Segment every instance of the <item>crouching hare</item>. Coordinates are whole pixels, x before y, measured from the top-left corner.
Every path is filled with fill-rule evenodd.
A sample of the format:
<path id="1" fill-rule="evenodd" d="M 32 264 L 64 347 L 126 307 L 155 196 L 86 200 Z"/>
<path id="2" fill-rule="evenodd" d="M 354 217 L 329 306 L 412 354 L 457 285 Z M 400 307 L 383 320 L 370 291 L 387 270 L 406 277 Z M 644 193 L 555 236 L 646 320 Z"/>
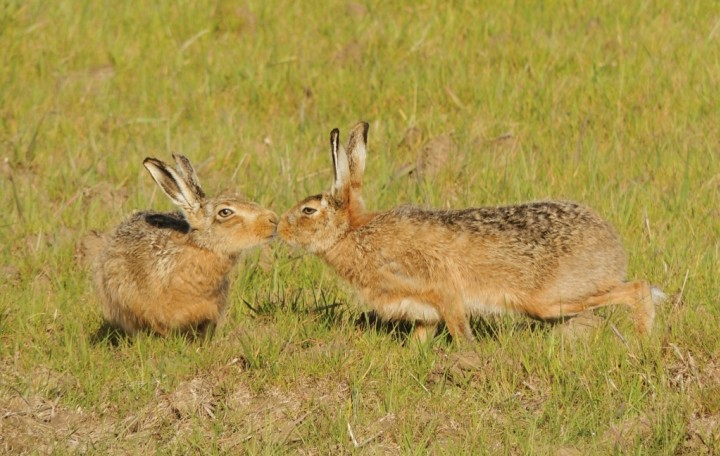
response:
<path id="1" fill-rule="evenodd" d="M 243 250 L 262 244 L 275 236 L 278 218 L 275 213 L 232 194 L 208 198 L 202 189 L 195 171 L 187 158 L 181 155 L 173 155 L 177 165 L 177 171 L 156 158 L 146 158 L 143 163 L 157 184 L 181 211 L 176 213 L 138 212 L 132 215 L 108 234 L 102 237 L 102 244 L 93 264 L 93 280 L 99 296 L 104 317 L 108 324 L 130 334 L 146 329 L 162 336 L 172 331 L 191 332 L 197 335 L 212 331 L 222 316 L 227 303 L 229 287 L 229 275 Z"/>
<path id="2" fill-rule="evenodd" d="M 644 334 L 652 329 L 655 312 L 654 305 L 664 294 L 644 281 L 626 282 L 627 256 L 617 234 L 610 224 L 588 208 L 572 202 L 542 201 L 502 207 L 484 207 L 455 210 L 434 210 L 402 205 L 385 212 L 367 212 L 362 197 L 362 178 L 365 166 L 368 123 L 361 122 L 351 130 L 346 149 L 340 144 L 338 130 L 334 129 L 330 136 L 334 180 L 330 190 L 319 195 L 307 197 L 281 217 L 277 234 L 287 243 L 318 255 L 359 291 L 360 296 L 382 319 L 411 321 L 415 324 L 414 339 L 423 340 L 435 334 L 437 324 L 443 321 L 454 340 L 474 340 L 468 319 L 485 314 L 513 311 L 541 320 L 555 320 L 573 316 L 583 311 L 609 305 L 624 304 L 631 308 L 637 330 Z"/>

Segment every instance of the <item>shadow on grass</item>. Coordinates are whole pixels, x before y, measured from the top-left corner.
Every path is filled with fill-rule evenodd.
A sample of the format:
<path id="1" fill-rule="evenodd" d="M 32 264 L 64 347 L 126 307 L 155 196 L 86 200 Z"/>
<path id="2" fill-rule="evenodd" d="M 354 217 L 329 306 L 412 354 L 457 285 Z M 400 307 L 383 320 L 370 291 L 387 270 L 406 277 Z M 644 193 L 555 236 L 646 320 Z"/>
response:
<path id="1" fill-rule="evenodd" d="M 547 331 L 556 325 L 564 323 L 567 319 L 561 319 L 549 321 L 541 321 L 530 319 L 522 319 L 515 321 L 509 321 L 500 317 L 492 317 L 488 318 L 472 318 L 471 327 L 476 339 L 487 340 L 485 339 L 498 340 L 502 334 L 508 331 L 532 332 Z M 355 321 L 355 327 L 364 331 L 370 330 L 382 333 L 390 334 L 393 339 L 404 344 L 411 339 L 414 328 L 414 323 L 407 321 L 386 321 L 380 318 L 376 312 L 368 311 L 362 313 Z M 445 324 L 440 322 L 435 338 L 447 343 L 451 342 L 452 338 L 447 330 Z"/>
<path id="2" fill-rule="evenodd" d="M 90 341 L 92 345 L 106 345 L 114 348 L 123 345 L 133 344 L 135 336 L 124 331 L 104 321 L 103 323 L 90 337 Z M 143 334 L 156 338 L 166 338 L 175 337 L 184 339 L 187 343 L 207 343 L 211 341 L 214 335 L 216 325 L 210 322 L 206 322 L 188 330 L 174 331 L 164 336 L 150 331 L 142 331 Z"/>
<path id="3" fill-rule="evenodd" d="M 539 320 L 528 317 L 524 317 L 520 316 L 516 317 L 504 316 L 493 316 L 486 318 L 476 318 L 471 322 L 471 326 L 475 335 L 478 339 L 490 339 L 497 340 L 505 333 L 533 333 L 551 331 L 556 325 L 562 325 L 568 321 L 573 317 L 567 317 L 549 320 Z"/>
<path id="4" fill-rule="evenodd" d="M 405 321 L 388 321 L 381 319 L 375 311 L 368 311 L 361 314 L 355 321 L 355 327 L 364 331 L 371 330 L 380 333 L 390 334 L 395 341 L 405 344 L 412 338 L 412 334 L 415 326 L 413 322 Z M 497 339 L 499 333 L 497 325 L 482 319 L 477 319 L 472 322 L 471 326 L 476 337 L 483 339 L 490 338 Z M 437 332 L 433 337 L 446 343 L 450 343 L 453 340 L 442 321 L 438 326 Z"/>
<path id="5" fill-rule="evenodd" d="M 90 337 L 90 341 L 92 345 L 107 345 L 113 347 L 117 347 L 122 343 L 126 344 L 132 342 L 132 337 L 118 328 L 114 327 L 106 322 L 103 323 Z"/>
<path id="6" fill-rule="evenodd" d="M 403 321 L 387 321 L 380 318 L 376 312 L 372 311 L 368 311 L 360 314 L 354 323 L 355 327 L 363 331 L 373 331 L 379 333 L 390 334 L 395 341 L 404 343 L 410 336 L 414 326 L 411 322 Z"/>

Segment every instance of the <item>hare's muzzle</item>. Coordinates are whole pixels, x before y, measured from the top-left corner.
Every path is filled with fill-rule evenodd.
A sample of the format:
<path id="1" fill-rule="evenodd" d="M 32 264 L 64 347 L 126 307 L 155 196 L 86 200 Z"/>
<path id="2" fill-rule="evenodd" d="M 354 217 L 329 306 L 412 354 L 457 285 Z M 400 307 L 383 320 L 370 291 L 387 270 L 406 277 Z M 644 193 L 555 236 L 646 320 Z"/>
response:
<path id="1" fill-rule="evenodd" d="M 277 233 L 277 228 L 279 221 L 278 215 L 271 211 L 267 212 L 259 217 L 259 221 L 264 224 L 267 229 L 268 233 L 267 237 L 275 237 Z"/>
<path id="2" fill-rule="evenodd" d="M 285 214 L 281 219 L 278 224 L 277 228 L 277 232 L 278 236 L 282 239 L 285 239 L 289 232 L 290 224 L 290 223 L 288 219 L 289 218 L 288 214 Z"/>

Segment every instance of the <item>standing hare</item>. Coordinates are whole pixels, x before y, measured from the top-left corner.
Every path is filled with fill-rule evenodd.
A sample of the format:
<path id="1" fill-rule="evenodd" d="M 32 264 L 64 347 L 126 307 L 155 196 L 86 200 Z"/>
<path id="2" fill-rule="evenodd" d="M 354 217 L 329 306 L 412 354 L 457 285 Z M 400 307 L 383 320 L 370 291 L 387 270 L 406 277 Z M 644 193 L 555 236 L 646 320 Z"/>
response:
<path id="1" fill-rule="evenodd" d="M 131 334 L 141 330 L 149 330 L 163 336 L 171 331 L 190 331 L 200 334 L 213 329 L 223 314 L 227 303 L 229 284 L 228 276 L 243 250 L 264 243 L 276 234 L 277 214 L 232 194 L 207 199 L 189 159 L 181 155 L 173 155 L 177 165 L 177 171 L 156 158 L 146 158 L 143 163 L 157 184 L 181 211 L 177 213 L 139 212 L 132 215 L 102 239 L 102 245 L 93 265 L 94 282 L 99 295 L 105 320 L 112 326 Z"/>
<path id="2" fill-rule="evenodd" d="M 626 304 L 632 309 L 637 330 L 644 334 L 651 330 L 655 313 L 654 304 L 663 298 L 662 292 L 643 281 L 626 282 L 627 258 L 618 236 L 610 224 L 588 208 L 572 202 L 544 201 L 501 207 L 485 207 L 455 210 L 434 210 L 402 205 L 385 212 L 367 212 L 362 199 L 362 178 L 365 166 L 368 123 L 361 122 L 351 130 L 346 150 L 339 142 L 339 130 L 333 129 L 330 138 L 335 179 L 330 191 L 304 199 L 282 216 L 278 229 L 279 237 L 289 244 L 319 255 L 358 290 L 361 296 L 384 320 L 407 320 L 415 324 L 414 338 L 423 340 L 434 334 L 438 323 L 443 321 L 454 340 L 474 339 L 469 323 L 469 317 L 512 310 L 540 320 L 554 320 L 575 315 L 583 311 L 609 305 Z"/>

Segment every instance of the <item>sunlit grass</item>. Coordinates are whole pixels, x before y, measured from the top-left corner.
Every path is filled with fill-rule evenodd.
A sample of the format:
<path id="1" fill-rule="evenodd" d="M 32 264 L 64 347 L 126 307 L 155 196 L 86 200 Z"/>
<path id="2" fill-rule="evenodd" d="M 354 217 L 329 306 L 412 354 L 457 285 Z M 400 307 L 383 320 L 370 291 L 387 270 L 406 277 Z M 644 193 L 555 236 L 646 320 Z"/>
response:
<path id="1" fill-rule="evenodd" d="M 583 2 L 483 2 L 245 2 L 7 2 L 0 7 L 0 201 L 4 210 L 0 216 L 0 445 L 7 452 L 117 451 L 132 453 L 161 448 L 170 452 L 337 453 L 354 451 L 348 425 L 362 451 L 551 454 L 560 450 L 582 454 L 714 454 L 720 446 L 720 410 L 712 392 L 720 392 L 720 350 L 717 272 L 720 268 L 720 123 L 720 8 L 712 2 Z M 192 158 L 209 193 L 232 187 L 281 213 L 299 199 L 327 188 L 331 178 L 327 135 L 334 126 L 344 132 L 360 118 L 371 123 L 364 199 L 371 208 L 384 209 L 405 202 L 434 207 L 458 207 L 550 198 L 576 199 L 597 209 L 616 225 L 630 254 L 630 274 L 660 285 L 671 297 L 659 310 L 655 334 L 646 342 L 637 341 L 623 309 L 603 311 L 604 324 L 575 340 L 549 327 L 510 317 L 478 324 L 479 342 L 460 351 L 441 337 L 428 347 L 404 344 L 405 328 L 377 325 L 364 316 L 353 294 L 321 261 L 278 244 L 267 251 L 249 253 L 235 275 L 231 310 L 211 342 L 143 335 L 113 344 L 102 338 L 100 312 L 87 275 L 75 253 L 79 240 L 91 229 L 108 229 L 133 210 L 172 208 L 141 166 L 142 158 L 180 152 Z M 442 165 L 425 174 L 409 173 L 424 148 L 440 137 L 450 147 Z M 211 393 L 212 414 L 179 392 L 199 378 Z"/>

